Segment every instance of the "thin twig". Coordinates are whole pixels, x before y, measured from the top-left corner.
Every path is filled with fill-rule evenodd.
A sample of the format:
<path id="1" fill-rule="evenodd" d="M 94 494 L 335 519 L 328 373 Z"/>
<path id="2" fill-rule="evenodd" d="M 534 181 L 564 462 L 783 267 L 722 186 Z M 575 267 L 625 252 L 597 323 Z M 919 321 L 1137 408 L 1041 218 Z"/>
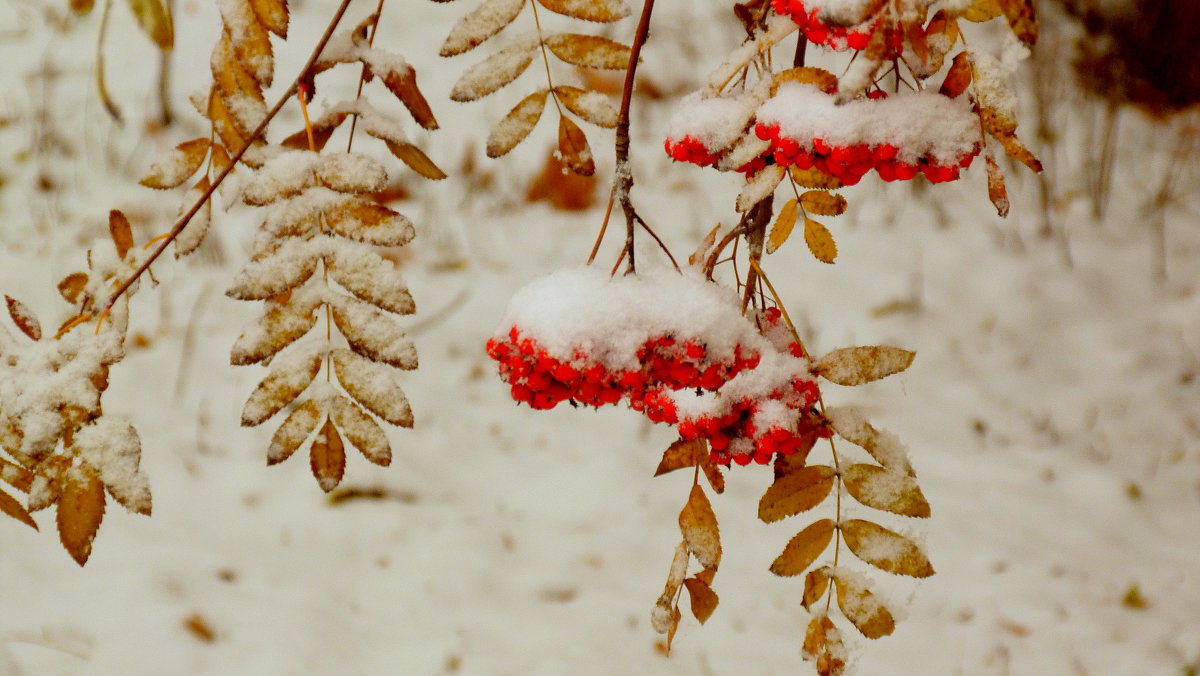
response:
<path id="1" fill-rule="evenodd" d="M 376 35 L 385 0 L 379 0 L 377 7 L 374 13 L 375 20 L 372 24 L 370 33 L 368 37 L 368 46 L 372 46 Z M 351 114 L 351 122 L 346 152 L 351 153 L 353 140 L 359 115 L 357 112 Z M 367 71 L 367 64 L 363 63 L 361 69 L 355 97 L 355 103 L 360 100 L 366 77 Z"/>
<path id="2" fill-rule="evenodd" d="M 104 53 L 104 46 L 106 39 L 112 0 L 105 0 L 102 8 L 97 41 L 95 62 L 96 66 L 96 82 L 99 96 L 107 112 L 118 125 L 123 124 L 123 119 L 120 111 L 111 97 L 107 89 L 105 76 Z"/>
<path id="3" fill-rule="evenodd" d="M 655 0 L 645 0 L 631 47 L 631 51 L 622 93 L 622 98 L 615 135 L 615 147 L 616 165 L 614 181 L 614 192 L 626 218 L 626 234 L 625 253 L 628 257 L 628 273 L 635 273 L 635 224 L 639 220 L 630 198 L 630 192 L 633 186 L 632 170 L 629 159 L 630 145 L 630 110 L 637 66 L 641 49 L 647 37 Z"/>

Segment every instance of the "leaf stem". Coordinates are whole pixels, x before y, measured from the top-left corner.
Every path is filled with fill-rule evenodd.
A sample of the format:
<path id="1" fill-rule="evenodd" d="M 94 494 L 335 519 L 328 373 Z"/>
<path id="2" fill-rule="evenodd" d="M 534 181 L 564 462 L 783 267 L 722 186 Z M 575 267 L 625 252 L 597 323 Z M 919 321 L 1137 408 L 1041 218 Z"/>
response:
<path id="1" fill-rule="evenodd" d="M 635 248 L 635 224 L 641 220 L 638 216 L 630 198 L 630 192 L 634 184 L 630 159 L 630 109 L 635 81 L 636 71 L 641 49 L 647 38 L 655 0 L 644 0 L 643 6 L 631 47 L 631 51 L 622 91 L 622 97 L 615 134 L 615 151 L 616 163 L 614 181 L 614 192 L 626 218 L 626 241 L 624 251 L 628 258 L 627 273 L 636 273 Z"/>

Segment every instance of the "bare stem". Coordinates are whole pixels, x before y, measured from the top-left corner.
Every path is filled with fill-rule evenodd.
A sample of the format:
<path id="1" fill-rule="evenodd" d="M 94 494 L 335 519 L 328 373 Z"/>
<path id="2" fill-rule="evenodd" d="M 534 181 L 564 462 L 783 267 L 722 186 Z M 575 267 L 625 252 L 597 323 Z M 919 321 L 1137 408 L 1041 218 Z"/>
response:
<path id="1" fill-rule="evenodd" d="M 614 183 L 614 192 L 626 218 L 626 233 L 625 254 L 628 258 L 627 272 L 632 273 L 636 272 L 635 261 L 635 225 L 640 219 L 637 215 L 630 198 L 630 192 L 634 183 L 629 159 L 630 145 L 630 110 L 635 80 L 636 71 L 641 49 L 648 35 L 654 0 L 645 0 L 633 40 L 622 95 L 615 135 L 615 149 L 616 165 Z"/>
<path id="2" fill-rule="evenodd" d="M 368 37 L 368 45 L 372 47 L 376 35 L 385 0 L 379 0 L 374 14 L 375 20 L 372 24 L 370 33 Z M 365 82 L 367 70 L 365 62 L 361 68 L 355 96 L 356 102 L 360 99 Z M 350 153 L 356 129 L 357 122 L 359 115 L 354 112 L 351 117 L 351 123 L 346 153 Z"/>
<path id="3" fill-rule="evenodd" d="M 747 273 L 741 311 L 745 313 L 757 284 L 759 267 L 758 262 L 762 257 L 767 225 L 773 212 L 773 195 L 769 195 L 749 209 L 750 218 L 745 235 L 749 249 L 748 256 L 751 265 Z"/>

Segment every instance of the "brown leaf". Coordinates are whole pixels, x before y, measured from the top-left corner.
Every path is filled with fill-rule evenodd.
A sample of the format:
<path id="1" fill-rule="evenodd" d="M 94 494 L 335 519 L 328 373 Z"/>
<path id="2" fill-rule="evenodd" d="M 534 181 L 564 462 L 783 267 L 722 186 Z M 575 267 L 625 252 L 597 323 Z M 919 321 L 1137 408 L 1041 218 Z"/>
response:
<path id="1" fill-rule="evenodd" d="M 780 210 L 771 228 L 767 241 L 766 252 L 770 254 L 778 250 L 789 237 L 795 226 L 798 214 L 798 201 L 790 198 Z"/>
<path id="2" fill-rule="evenodd" d="M 0 512 L 29 526 L 38 531 L 38 527 L 36 522 L 22 504 L 16 499 L 4 491 L 0 489 Z"/>
<path id="3" fill-rule="evenodd" d="M 404 427 L 413 427 L 413 418 L 411 407 L 402 389 L 395 382 L 391 374 L 391 367 L 374 363 L 347 349 L 336 349 L 331 353 L 334 369 L 339 382 L 349 395 L 377 416 L 393 425 Z"/>
<path id="4" fill-rule="evenodd" d="M 838 605 L 844 615 L 866 638 L 875 639 L 892 634 L 896 626 L 893 617 L 888 609 L 866 586 L 863 580 L 857 575 L 847 575 L 844 571 L 834 575 L 834 583 L 837 591 Z"/>
<path id="5" fill-rule="evenodd" d="M 581 128 L 564 115 L 560 117 L 558 140 L 559 154 L 563 162 L 572 172 L 584 176 L 589 176 L 593 175 L 595 168 L 591 150 L 586 137 Z"/>
<path id="6" fill-rule="evenodd" d="M 819 676 L 842 676 L 845 672 L 847 654 L 840 632 L 829 617 L 823 615 L 812 618 L 807 629 L 803 645 L 804 659 L 815 662 L 815 667 Z"/>
<path id="7" fill-rule="evenodd" d="M 238 2 L 224 2 L 219 5 L 221 12 L 223 26 L 233 48 L 238 62 L 260 87 L 270 87 L 274 73 L 274 56 L 269 34 L 264 24 L 258 20 L 248 2 L 242 0 Z"/>
<path id="8" fill-rule="evenodd" d="M 838 77 L 830 72 L 820 68 L 810 67 L 795 67 L 778 72 L 772 77 L 771 90 L 772 97 L 781 85 L 787 82 L 796 82 L 815 85 L 827 94 L 835 94 L 838 90 Z"/>
<path id="9" fill-rule="evenodd" d="M 756 172 L 753 177 L 749 178 L 737 197 L 736 204 L 736 209 L 740 214 L 749 210 L 768 196 L 773 194 L 776 188 L 785 175 L 785 170 L 777 164 L 771 164 Z"/>
<path id="10" fill-rule="evenodd" d="M 171 49 L 173 45 L 173 30 L 171 18 L 162 0 L 128 0 L 129 7 L 142 30 L 151 38 L 160 49 L 164 50 Z"/>
<path id="11" fill-rule="evenodd" d="M 674 442 L 665 450 L 661 460 L 653 476 L 657 477 L 675 470 L 687 467 L 693 467 L 697 465 L 701 455 L 707 457 L 708 453 L 705 440 L 701 439 L 687 440 L 679 439 Z"/>
<path id="12" fill-rule="evenodd" d="M 617 125 L 619 114 L 617 109 L 612 103 L 607 95 L 597 92 L 570 86 L 555 86 L 553 90 L 556 97 L 571 113 L 592 124 L 605 128 L 612 128 Z"/>
<path id="13" fill-rule="evenodd" d="M 5 295 L 8 311 L 11 318 L 14 323 L 26 336 L 35 341 L 41 340 L 42 335 L 42 329 L 39 322 L 34 314 L 21 302 L 9 296 Z"/>
<path id="14" fill-rule="evenodd" d="M 138 182 L 145 186 L 156 189 L 167 189 L 177 187 L 200 168 L 211 144 L 209 138 L 198 138 L 180 144 L 164 158 L 150 167 L 150 172 Z"/>
<path id="15" fill-rule="evenodd" d="M 104 486 L 98 478 L 78 466 L 71 466 L 61 473 L 58 478 L 57 525 L 60 541 L 75 561 L 81 566 L 85 564 L 90 555 L 93 541 L 104 515 L 105 509 Z"/>
<path id="16" fill-rule="evenodd" d="M 57 288 L 60 294 L 68 303 L 75 304 L 88 282 L 88 274 L 81 272 L 77 272 L 69 275 L 63 279 L 58 283 Z"/>
<path id="17" fill-rule="evenodd" d="M 433 180 L 440 180 L 448 177 L 420 148 L 410 143 L 398 143 L 387 139 L 385 142 L 390 152 L 412 169 L 425 178 Z"/>
<path id="18" fill-rule="evenodd" d="M 805 579 L 805 586 L 802 599 L 802 605 L 811 612 L 813 607 L 825 594 L 829 587 L 833 568 L 829 566 L 822 566 L 808 572 Z"/>
<path id="19" fill-rule="evenodd" d="M 266 107 L 261 85 L 239 60 L 228 33 L 222 33 L 210 57 L 210 64 L 214 83 L 221 94 L 220 99 L 225 108 L 225 114 L 234 125 L 241 136 L 248 137 L 265 115 Z M 226 145 L 235 152 L 239 146 L 227 142 Z"/>
<path id="20" fill-rule="evenodd" d="M 723 493 L 725 486 L 725 482 L 721 467 L 713 461 L 707 450 L 707 443 L 706 441 L 704 447 L 701 451 L 701 455 L 698 465 L 713 489 L 715 493 L 719 494 Z"/>
<path id="21" fill-rule="evenodd" d="M 344 474 L 346 460 L 343 442 L 336 428 L 331 421 L 327 419 L 315 438 L 310 448 L 310 466 L 314 477 L 323 491 L 327 493 L 332 491 L 340 482 Z"/>
<path id="22" fill-rule="evenodd" d="M 910 366 L 915 356 L 914 352 L 891 346 L 860 346 L 833 350 L 817 361 L 813 366 L 813 372 L 837 384 L 847 386 L 855 386 L 878 380 L 896 373 L 902 372 Z"/>
<path id="23" fill-rule="evenodd" d="M 829 190 L 837 189 L 843 187 L 842 183 L 838 178 L 814 168 L 803 170 L 793 165 L 789 170 L 792 180 L 802 187 Z"/>
<path id="24" fill-rule="evenodd" d="M 397 97 L 422 128 L 429 130 L 437 130 L 439 126 L 428 102 L 417 85 L 415 70 L 407 64 L 403 69 L 391 68 L 384 72 L 380 78 L 388 90 Z"/>
<path id="25" fill-rule="evenodd" d="M 377 246 L 393 247 L 406 245 L 415 235 L 415 231 L 408 218 L 385 206 L 356 198 L 337 208 L 326 211 L 324 215 L 326 223 L 340 236 L 353 240 Z"/>
<path id="26" fill-rule="evenodd" d="M 931 513 L 930 507 L 915 479 L 906 473 L 899 471 L 894 471 L 870 464 L 853 464 L 843 470 L 843 482 L 850 494 L 861 503 L 869 507 L 916 518 L 928 518 Z"/>
<path id="27" fill-rule="evenodd" d="M 524 39 L 499 51 L 481 62 L 467 69 L 451 89 L 450 98 L 455 101 L 464 102 L 479 99 L 509 84 L 525 71 L 534 58 L 538 45 L 536 39 Z"/>
<path id="28" fill-rule="evenodd" d="M 852 407 L 831 407 L 826 409 L 825 414 L 830 426 L 843 438 L 863 448 L 885 468 L 893 469 L 913 475 L 913 471 L 907 455 L 907 451 L 894 434 L 874 428 L 863 416 L 860 411 Z"/>
<path id="29" fill-rule="evenodd" d="M 349 117 L 348 113 L 340 112 L 323 116 L 311 124 L 313 141 L 311 151 L 321 152 L 336 129 Z M 280 142 L 282 146 L 298 150 L 310 150 L 307 129 L 301 129 Z"/>
<path id="30" fill-rule="evenodd" d="M 508 153 L 525 139 L 536 125 L 542 115 L 549 90 L 542 88 L 528 95 L 509 111 L 492 129 L 487 139 L 486 153 L 489 158 L 498 158 Z"/>
<path id="31" fill-rule="evenodd" d="M 321 415 L 315 402 L 311 400 L 306 400 L 292 410 L 281 425 L 274 433 L 267 452 L 267 464 L 272 465 L 285 461 L 299 448 L 303 445 L 320 421 Z"/>
<path id="32" fill-rule="evenodd" d="M 835 194 L 822 190 L 808 190 L 800 196 L 801 203 L 807 212 L 825 216 L 838 216 L 845 212 L 847 205 L 846 199 L 840 195 Z"/>
<path id="33" fill-rule="evenodd" d="M 899 575 L 905 575 L 922 578 L 934 575 L 934 570 L 928 559 L 917 544 L 908 538 L 872 522 L 856 519 L 841 522 L 840 528 L 848 548 L 862 560 L 887 572 Z"/>
<path id="34" fill-rule="evenodd" d="M 127 254 L 135 246 L 129 221 L 121 211 L 115 209 L 110 211 L 109 218 L 109 224 L 110 234 L 113 241 L 119 258 L 125 259 Z"/>
<path id="35" fill-rule="evenodd" d="M 1000 217 L 1006 217 L 1009 211 L 1010 205 L 1005 184 L 1005 179 L 1003 170 L 989 152 L 985 156 L 987 176 L 987 184 L 989 199 L 996 209 Z"/>
<path id="36" fill-rule="evenodd" d="M 775 481 L 766 491 L 760 500 L 758 514 L 762 521 L 769 523 L 809 510 L 821 503 L 828 495 L 834 484 L 834 469 L 824 465 L 807 466 Z"/>
<path id="37" fill-rule="evenodd" d="M 286 405 L 296 399 L 308 386 L 319 371 L 322 362 L 323 352 L 315 345 L 303 345 L 276 356 L 272 361 L 271 370 L 250 395 L 243 409 L 241 420 L 242 426 L 256 426 L 273 416 Z"/>
<path id="38" fill-rule="evenodd" d="M 248 143 L 246 137 L 248 133 L 241 130 L 238 123 L 233 117 L 225 100 L 225 96 L 218 87 L 214 86 L 210 94 L 207 115 L 212 124 L 214 130 L 220 138 L 224 148 L 235 155 Z"/>
<path id="39" fill-rule="evenodd" d="M 603 37 L 580 34 L 564 33 L 551 35 L 545 38 L 544 44 L 556 57 L 565 62 L 579 67 L 612 70 L 623 70 L 627 68 L 631 52 L 630 47 Z"/>
<path id="40" fill-rule="evenodd" d="M 537 0 L 545 7 L 553 12 L 578 19 L 595 22 L 614 22 L 624 18 L 630 14 L 631 9 L 625 0 Z"/>
<path id="41" fill-rule="evenodd" d="M 29 492 L 31 486 L 35 475 L 31 471 L 20 465 L 6 460 L 0 456 L 0 479 L 22 492 Z M 10 446 L 5 444 L 5 450 L 8 450 Z"/>
<path id="42" fill-rule="evenodd" d="M 140 469 L 141 451 L 140 439 L 135 428 L 127 422 L 101 417 L 82 427 L 74 435 L 74 449 L 78 455 L 88 466 L 90 474 L 95 474 L 104 485 L 110 496 L 128 511 L 149 516 L 152 510 L 152 496 L 148 479 Z"/>
<path id="43" fill-rule="evenodd" d="M 972 69 L 968 52 L 964 51 L 956 54 L 938 93 L 951 98 L 955 98 L 962 94 L 972 81 Z"/>
<path id="44" fill-rule="evenodd" d="M 1022 42 L 1029 46 L 1033 46 L 1037 39 L 1037 26 L 1034 7 L 1032 0 L 998 0 L 1002 11 L 1009 23 L 1012 31 Z"/>
<path id="45" fill-rule="evenodd" d="M 834 531 L 834 522 L 830 519 L 821 519 L 809 525 L 790 540 L 783 551 L 770 566 L 771 572 L 779 576 L 794 576 L 803 573 L 827 547 L 832 539 Z"/>
<path id="46" fill-rule="evenodd" d="M 715 514 L 707 497 L 699 484 L 693 484 L 688 501 L 679 516 L 679 525 L 689 549 L 701 565 L 707 568 L 718 568 L 722 552 L 719 535 L 719 530 Z"/>
<path id="47" fill-rule="evenodd" d="M 1005 150 L 1005 153 L 1024 164 L 1035 173 L 1039 173 L 1043 171 L 1043 166 L 1031 150 L 1028 149 L 1017 137 L 1015 133 L 993 133 L 993 135 Z"/>
<path id="48" fill-rule="evenodd" d="M 289 14 L 286 0 L 250 0 L 250 4 L 258 18 L 268 30 L 282 38 L 287 38 Z"/>
<path id="49" fill-rule="evenodd" d="M 330 412 L 330 416 L 347 440 L 371 462 L 381 466 L 388 466 L 392 458 L 391 449 L 386 434 L 374 419 L 347 398 L 339 396 L 333 399 Z"/>
<path id="50" fill-rule="evenodd" d="M 315 325 L 317 317 L 315 312 L 320 302 L 319 296 L 315 294 L 306 294 L 298 299 L 294 294 L 286 303 L 269 303 L 266 311 L 261 318 L 247 328 L 235 342 L 231 350 L 230 363 L 234 365 L 247 365 L 257 363 L 272 356 L 304 335 Z"/>
<path id="51" fill-rule="evenodd" d="M 70 0 L 69 4 L 71 11 L 79 15 L 85 15 L 93 9 L 94 5 L 94 0 Z"/>
<path id="52" fill-rule="evenodd" d="M 805 217 L 804 237 L 810 251 L 818 260 L 827 264 L 834 264 L 837 254 L 836 244 L 829 230 L 822 224 L 810 218 Z"/>
<path id="53" fill-rule="evenodd" d="M 690 607 L 693 615 L 702 625 L 711 616 L 719 602 L 719 598 L 707 583 L 695 577 L 684 579 L 684 586 L 688 592 L 690 601 Z"/>
<path id="54" fill-rule="evenodd" d="M 512 22 L 520 13 L 524 5 L 524 0 L 486 0 L 460 18 L 442 44 L 439 55 L 443 57 L 450 57 L 469 51 L 493 36 Z"/>

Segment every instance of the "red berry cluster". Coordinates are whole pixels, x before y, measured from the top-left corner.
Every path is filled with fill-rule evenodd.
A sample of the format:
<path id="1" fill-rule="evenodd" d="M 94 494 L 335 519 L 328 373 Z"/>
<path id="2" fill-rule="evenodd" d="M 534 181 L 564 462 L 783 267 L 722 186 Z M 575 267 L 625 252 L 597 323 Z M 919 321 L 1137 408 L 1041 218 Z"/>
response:
<path id="1" fill-rule="evenodd" d="M 854 185 L 873 168 L 884 181 L 909 180 L 922 173 L 931 183 L 945 182 L 959 179 L 960 168 L 967 168 L 979 152 L 978 148 L 960 158 L 956 164 L 942 165 L 931 157 L 921 157 L 914 163 L 901 162 L 897 157 L 899 149 L 892 144 L 832 146 L 821 138 L 811 139 L 811 150 L 800 142 L 781 133 L 779 126 L 757 123 L 754 131 L 759 138 L 770 142 L 770 153 L 775 163 L 785 167 L 794 165 L 803 170 L 813 168 L 837 178 L 845 185 Z"/>
<path id="2" fill-rule="evenodd" d="M 802 0 L 772 0 L 773 10 L 782 15 L 790 15 L 809 41 L 839 51 L 847 49 L 862 50 L 867 48 L 874 32 L 879 29 L 879 21 L 865 21 L 857 26 L 847 27 L 823 23 L 818 17 L 820 10 L 806 8 Z M 902 50 L 903 37 L 901 31 L 894 29 L 887 29 L 886 39 L 888 47 L 896 54 Z"/>
<path id="3" fill-rule="evenodd" d="M 722 154 L 710 152 L 702 142 L 691 135 L 686 135 L 681 139 L 667 138 L 664 143 L 664 147 L 668 155 L 677 161 L 692 163 L 702 167 L 716 165 Z M 765 166 L 767 160 L 763 157 L 758 157 L 735 170 L 742 173 L 753 174 Z"/>

